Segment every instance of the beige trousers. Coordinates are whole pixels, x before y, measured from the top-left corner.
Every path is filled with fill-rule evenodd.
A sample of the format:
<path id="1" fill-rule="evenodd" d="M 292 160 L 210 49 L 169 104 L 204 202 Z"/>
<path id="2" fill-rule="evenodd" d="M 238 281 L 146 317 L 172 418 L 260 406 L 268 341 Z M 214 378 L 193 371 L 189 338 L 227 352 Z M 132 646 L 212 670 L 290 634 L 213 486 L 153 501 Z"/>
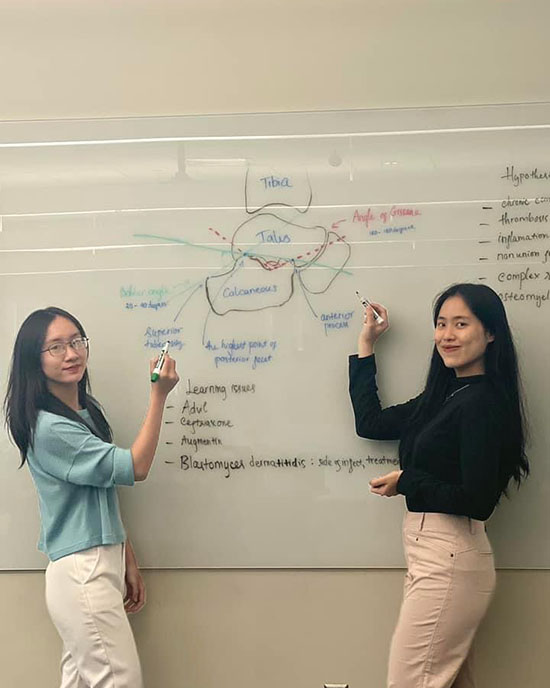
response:
<path id="1" fill-rule="evenodd" d="M 405 553 L 408 568 L 405 579 L 404 596 L 399 618 L 391 644 L 387 688 L 475 688 L 472 666 L 472 645 L 475 633 L 489 605 L 495 585 L 495 571 L 491 547 L 485 531 L 484 523 L 466 517 L 434 513 L 417 513 L 407 512 L 404 519 L 403 534 Z"/>
<path id="2" fill-rule="evenodd" d="M 49 564 L 46 570 L 46 603 L 52 620 L 63 642 L 63 654 L 61 662 L 61 688 L 142 688 L 141 668 L 133 636 L 123 604 L 125 567 L 124 545 L 104 545 L 68 555 Z"/>

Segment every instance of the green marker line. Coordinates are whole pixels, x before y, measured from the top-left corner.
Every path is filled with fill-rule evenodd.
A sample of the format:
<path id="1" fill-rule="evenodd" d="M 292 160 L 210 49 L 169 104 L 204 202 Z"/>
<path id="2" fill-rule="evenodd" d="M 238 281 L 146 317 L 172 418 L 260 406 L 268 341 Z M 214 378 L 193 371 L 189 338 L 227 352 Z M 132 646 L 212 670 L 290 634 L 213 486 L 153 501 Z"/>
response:
<path id="1" fill-rule="evenodd" d="M 132 235 L 138 238 L 147 238 L 165 241 L 173 243 L 179 243 L 197 249 L 209 250 L 226 255 L 232 255 L 232 250 L 196 244 L 182 239 L 149 234 L 140 234 Z M 283 260 L 289 263 L 295 263 L 300 260 L 301 265 L 308 265 L 310 261 L 299 259 L 291 259 L 264 253 L 260 253 L 242 252 L 242 257 L 267 258 L 271 258 L 277 260 Z M 320 263 L 313 263 L 312 267 L 317 266 L 352 276 L 351 272 L 342 268 L 336 268 L 332 266 Z"/>

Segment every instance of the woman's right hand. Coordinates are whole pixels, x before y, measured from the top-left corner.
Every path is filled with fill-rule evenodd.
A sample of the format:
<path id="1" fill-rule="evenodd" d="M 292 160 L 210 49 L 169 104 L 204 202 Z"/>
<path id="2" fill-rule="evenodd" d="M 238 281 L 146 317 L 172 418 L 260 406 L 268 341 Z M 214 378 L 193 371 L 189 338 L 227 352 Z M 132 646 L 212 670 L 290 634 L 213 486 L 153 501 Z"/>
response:
<path id="1" fill-rule="evenodd" d="M 176 361 L 167 354 L 166 354 L 158 379 L 154 382 L 151 383 L 152 392 L 160 395 L 166 397 L 177 384 L 179 380 L 179 377 L 176 371 Z M 150 360 L 150 374 L 152 374 L 158 360 L 158 356 Z"/>
<path id="2" fill-rule="evenodd" d="M 372 306 L 383 319 L 383 323 L 378 323 L 375 319 L 372 308 L 369 306 L 365 309 L 363 326 L 360 332 L 358 340 L 358 351 L 359 357 L 365 357 L 374 353 L 374 345 L 376 341 L 389 327 L 388 311 L 380 304 L 372 302 Z"/>
<path id="3" fill-rule="evenodd" d="M 175 361 L 170 356 L 166 355 L 157 380 L 151 383 L 151 390 L 148 409 L 142 426 L 132 445 L 131 450 L 134 469 L 134 476 L 136 481 L 145 480 L 151 467 L 159 439 L 163 413 L 167 396 L 179 381 Z M 150 361 L 150 374 L 152 374 L 158 359 L 158 356 Z"/>

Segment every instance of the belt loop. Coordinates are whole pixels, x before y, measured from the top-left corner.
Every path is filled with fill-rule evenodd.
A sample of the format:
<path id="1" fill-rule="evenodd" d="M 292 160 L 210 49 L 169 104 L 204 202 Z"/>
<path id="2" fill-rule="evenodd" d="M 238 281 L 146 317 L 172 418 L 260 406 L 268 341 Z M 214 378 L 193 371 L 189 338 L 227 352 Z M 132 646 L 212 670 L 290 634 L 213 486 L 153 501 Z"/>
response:
<path id="1" fill-rule="evenodd" d="M 421 531 L 423 528 L 425 517 L 426 513 L 422 511 L 419 526 L 419 530 Z"/>
<path id="2" fill-rule="evenodd" d="M 470 517 L 468 517 L 468 521 L 470 534 L 474 534 L 475 532 L 475 525 L 473 521 Z"/>

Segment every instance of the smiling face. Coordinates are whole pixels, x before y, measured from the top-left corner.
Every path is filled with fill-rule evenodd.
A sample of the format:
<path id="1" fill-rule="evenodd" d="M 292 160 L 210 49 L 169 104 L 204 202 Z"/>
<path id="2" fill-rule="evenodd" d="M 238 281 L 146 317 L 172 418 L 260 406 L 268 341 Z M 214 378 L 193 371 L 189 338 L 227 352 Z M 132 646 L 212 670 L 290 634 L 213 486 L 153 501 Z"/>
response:
<path id="1" fill-rule="evenodd" d="M 76 350 L 67 343 L 83 336 L 74 323 L 64 317 L 58 316 L 52 320 L 47 330 L 41 355 L 42 369 L 46 378 L 48 388 L 52 394 L 58 396 L 61 390 L 76 389 L 86 370 L 88 353 L 87 348 Z M 64 354 L 55 357 L 47 350 L 50 346 L 58 343 L 67 344 Z"/>
<path id="2" fill-rule="evenodd" d="M 494 340 L 494 336 L 487 332 L 479 319 L 474 315 L 461 296 L 455 295 L 445 300 L 437 317 L 434 339 L 437 350 L 447 368 L 454 368 L 457 377 L 462 377 L 481 374 L 485 372 L 484 358 L 487 345 Z"/>

